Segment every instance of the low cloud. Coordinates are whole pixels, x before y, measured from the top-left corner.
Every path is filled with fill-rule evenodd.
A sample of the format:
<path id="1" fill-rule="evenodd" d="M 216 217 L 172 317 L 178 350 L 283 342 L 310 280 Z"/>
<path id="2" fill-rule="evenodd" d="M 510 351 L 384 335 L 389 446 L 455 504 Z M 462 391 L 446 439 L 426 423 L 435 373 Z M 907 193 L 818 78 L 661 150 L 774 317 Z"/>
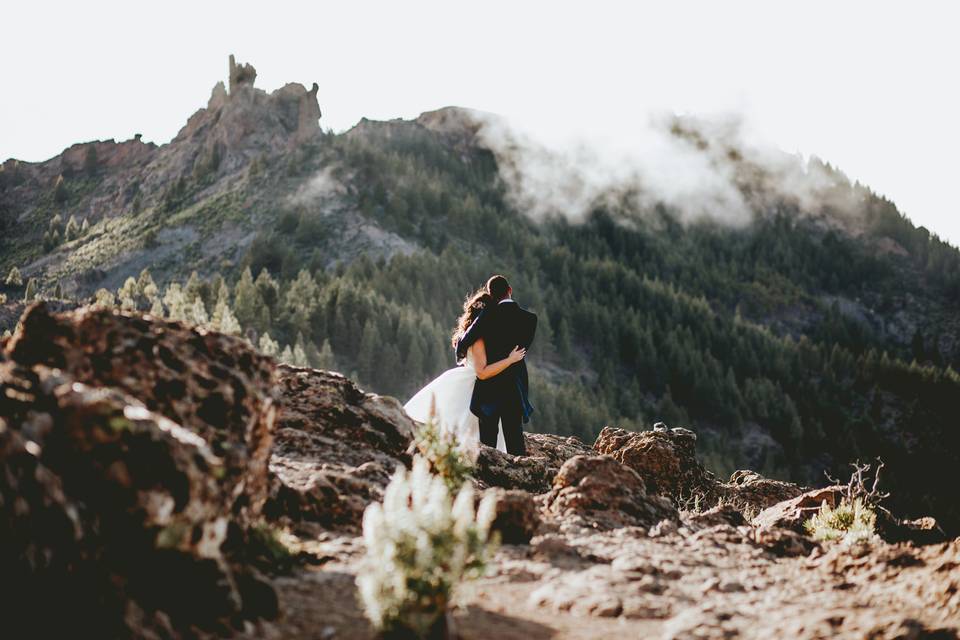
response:
<path id="1" fill-rule="evenodd" d="M 682 223 L 709 221 L 731 226 L 746 226 L 760 213 L 787 203 L 808 214 L 818 214 L 827 209 L 844 216 L 856 210 L 856 197 L 846 178 L 815 158 L 807 161 L 797 155 L 788 154 L 757 138 L 743 119 L 734 116 L 706 119 L 669 116 L 647 118 L 646 124 L 616 141 L 575 139 L 548 141 L 499 116 L 475 112 L 471 115 L 480 122 L 477 139 L 494 153 L 512 205 L 536 220 L 561 216 L 574 223 L 582 222 L 596 207 L 603 207 L 626 222 L 639 222 L 657 206 L 663 206 Z"/>
<path id="2" fill-rule="evenodd" d="M 345 186 L 334 176 L 332 167 L 325 167 L 300 186 L 288 199 L 289 205 L 300 206 L 320 204 L 343 193 Z"/>

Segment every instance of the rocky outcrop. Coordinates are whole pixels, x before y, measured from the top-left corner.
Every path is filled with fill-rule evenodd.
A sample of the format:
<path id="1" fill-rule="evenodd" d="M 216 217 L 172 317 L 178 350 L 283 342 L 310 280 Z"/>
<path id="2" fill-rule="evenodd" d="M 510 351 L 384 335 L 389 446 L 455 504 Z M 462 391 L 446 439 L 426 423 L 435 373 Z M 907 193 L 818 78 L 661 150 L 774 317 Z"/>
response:
<path id="1" fill-rule="evenodd" d="M 803 493 L 803 488 L 793 483 L 766 478 L 755 472 L 747 470 L 738 470 L 732 474 L 728 482 L 715 489 L 725 500 L 736 505 L 742 510 L 752 512 L 757 512 L 780 502 L 794 498 Z"/>
<path id="2" fill-rule="evenodd" d="M 491 447 L 481 446 L 476 462 L 475 476 L 480 487 L 500 487 L 525 490 L 536 494 L 548 492 L 552 487 L 554 478 L 565 461 L 577 455 L 586 455 L 592 453 L 591 448 L 575 437 L 564 437 L 551 434 L 524 433 L 527 456 L 516 457 L 499 451 Z"/>
<path id="3" fill-rule="evenodd" d="M 606 426 L 599 435 L 593 449 L 599 453 L 609 455 L 637 472 L 644 480 L 649 491 L 670 497 L 681 507 L 695 502 L 701 509 L 714 507 L 719 501 L 732 503 L 739 511 L 755 513 L 779 502 L 799 495 L 804 490 L 792 483 L 769 479 L 751 471 L 736 471 L 727 483 L 721 482 L 696 459 L 696 433 L 684 428 L 667 428 L 659 423 L 653 430 L 636 432 Z"/>
<path id="4" fill-rule="evenodd" d="M 794 498 L 780 502 L 763 510 L 753 519 L 752 524 L 760 529 L 767 529 L 775 527 L 781 527 L 798 531 L 802 531 L 803 523 L 821 508 L 824 503 L 834 508 L 839 502 L 842 496 L 843 487 L 837 486 L 832 486 L 806 492 Z"/>
<path id="5" fill-rule="evenodd" d="M 42 304 L 35 304 L 23 315 L 20 329 L 7 344 L 6 353 L 13 360 L 26 366 L 40 365 L 61 370 L 77 382 L 93 387 L 115 388 L 141 401 L 147 408 L 200 436 L 223 461 L 225 491 L 233 497 L 231 509 L 235 515 L 248 520 L 258 515 L 267 496 L 267 468 L 272 446 L 275 411 L 273 362 L 252 349 L 243 340 L 213 332 L 199 331 L 181 324 L 107 309 L 85 308 L 69 313 L 53 314 Z"/>
<path id="6" fill-rule="evenodd" d="M 233 54 L 229 55 L 229 90 L 232 95 L 240 86 L 248 86 L 253 87 L 257 74 L 256 70 L 253 65 L 248 63 L 244 64 L 242 63 L 238 65 Z"/>
<path id="7" fill-rule="evenodd" d="M 533 496 L 528 492 L 521 490 L 506 490 L 499 488 L 492 488 L 487 492 L 496 495 L 496 504 L 495 517 L 491 526 L 492 530 L 498 532 L 503 543 L 512 544 L 527 544 L 536 533 L 541 523 L 541 516 Z"/>
<path id="8" fill-rule="evenodd" d="M 81 629 L 91 637 L 153 636 L 174 638 L 198 633 L 225 633 L 245 619 L 277 615 L 277 602 L 272 588 L 252 567 L 238 560 L 239 548 L 266 495 L 266 462 L 273 423 L 273 365 L 237 339 L 189 329 L 181 325 L 112 311 L 87 309 L 54 315 L 38 304 L 26 312 L 20 329 L 5 346 L 0 364 L 0 533 L 0 580 L 4 584 L 3 630 L 18 638 L 21 627 L 34 637 L 58 636 Z"/>
<path id="9" fill-rule="evenodd" d="M 678 499 L 702 494 L 708 502 L 715 501 L 715 479 L 697 460 L 695 454 L 696 435 L 688 429 L 679 428 L 637 432 L 632 432 L 617 428 L 605 427 L 598 436 L 593 448 L 598 453 L 608 455 L 637 472 L 645 483 L 649 492 Z"/>
<path id="10" fill-rule="evenodd" d="M 383 490 L 397 466 L 409 464 L 408 450 L 415 426 L 396 399 L 364 392 L 348 379 L 336 373 L 280 365 L 279 370 L 280 410 L 277 421 L 276 440 L 270 465 L 272 483 L 266 512 L 269 517 L 295 523 L 314 523 L 327 527 L 345 527 L 354 531 L 359 527 L 364 509 L 370 502 L 380 500 Z"/>
<path id="11" fill-rule="evenodd" d="M 662 496 L 648 495 L 642 477 L 631 468 L 608 456 L 594 456 L 578 455 L 565 462 L 555 477 L 552 491 L 544 497 L 544 509 L 549 515 L 562 520 L 567 524 L 575 522 L 588 527 L 607 529 L 629 526 L 651 527 L 662 520 L 677 517 L 676 510 L 670 501 Z"/>

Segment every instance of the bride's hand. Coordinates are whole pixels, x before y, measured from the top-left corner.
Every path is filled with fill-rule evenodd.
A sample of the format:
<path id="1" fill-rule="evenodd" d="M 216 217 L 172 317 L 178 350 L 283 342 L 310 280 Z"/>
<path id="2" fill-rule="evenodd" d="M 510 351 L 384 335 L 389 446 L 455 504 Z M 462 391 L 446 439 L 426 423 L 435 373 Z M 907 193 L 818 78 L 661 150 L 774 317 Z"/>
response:
<path id="1" fill-rule="evenodd" d="M 519 345 L 512 350 L 508 356 L 508 359 L 513 363 L 521 361 L 525 356 L 526 351 L 525 348 L 521 348 Z"/>

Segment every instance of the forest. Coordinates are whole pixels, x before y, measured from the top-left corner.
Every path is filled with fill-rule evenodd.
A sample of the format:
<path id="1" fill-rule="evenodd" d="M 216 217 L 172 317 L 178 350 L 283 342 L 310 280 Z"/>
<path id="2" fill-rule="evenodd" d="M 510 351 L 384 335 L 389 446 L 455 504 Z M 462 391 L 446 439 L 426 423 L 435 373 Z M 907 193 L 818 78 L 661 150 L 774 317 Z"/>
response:
<path id="1" fill-rule="evenodd" d="M 918 282 L 953 309 L 960 307 L 960 252 L 902 217 L 893 204 L 838 174 L 836 187 L 861 199 L 864 237 L 856 238 L 818 223 L 786 199 L 758 216 L 748 228 L 732 229 L 708 222 L 681 225 L 667 207 L 638 211 L 598 206 L 584 223 L 572 224 L 560 216 L 535 223 L 508 204 L 493 155 L 480 147 L 466 151 L 419 126 L 383 127 L 324 137 L 324 143 L 281 166 L 258 166 L 249 188 L 263 190 L 321 163 L 349 188 L 345 197 L 368 220 L 408 241 L 414 249 L 375 259 L 363 256 L 329 265 L 330 221 L 311 203 L 282 203 L 271 210 L 242 262 L 223 272 L 157 284 L 147 269 L 131 276 L 119 291 L 98 291 L 96 302 L 142 309 L 245 336 L 262 350 L 292 364 L 340 370 L 372 391 L 406 399 L 431 378 L 455 364 L 449 338 L 464 297 L 494 272 L 508 276 L 519 302 L 539 315 L 538 335 L 528 357 L 532 378 L 533 430 L 576 436 L 589 443 L 606 424 L 639 430 L 659 421 L 696 430 L 707 466 L 722 476 L 747 465 L 771 476 L 814 482 L 854 460 L 882 457 L 890 469 L 893 494 L 914 497 L 906 512 L 936 511 L 960 519 L 958 508 L 922 490 L 948 481 L 960 442 L 954 411 L 960 386 L 956 360 L 939 352 L 939 336 L 918 332 L 908 342 L 894 340 L 843 310 L 842 302 L 854 299 L 882 316 L 903 306 L 903 292 Z M 906 250 L 906 256 L 880 255 L 865 238 L 890 238 Z M 163 206 L 174 211 L 190 191 L 180 182 Z"/>

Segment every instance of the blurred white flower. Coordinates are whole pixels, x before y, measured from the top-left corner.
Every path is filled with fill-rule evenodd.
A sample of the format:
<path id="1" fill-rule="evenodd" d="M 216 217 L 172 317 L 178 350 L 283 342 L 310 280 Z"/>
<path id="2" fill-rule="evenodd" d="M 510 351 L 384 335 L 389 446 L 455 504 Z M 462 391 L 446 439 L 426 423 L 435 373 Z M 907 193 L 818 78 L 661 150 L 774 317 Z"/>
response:
<path id="1" fill-rule="evenodd" d="M 491 495 L 481 500 L 479 513 L 474 510 L 474 492 L 471 483 L 465 483 L 453 500 L 444 478 L 430 473 L 430 462 L 415 455 L 412 470 L 398 469 L 385 490 L 383 504 L 371 504 L 364 513 L 362 530 L 367 552 L 357 581 L 366 614 L 378 629 L 405 628 L 423 636 L 446 611 L 447 605 L 457 584 L 481 573 L 492 548 L 488 539 L 495 506 Z"/>

